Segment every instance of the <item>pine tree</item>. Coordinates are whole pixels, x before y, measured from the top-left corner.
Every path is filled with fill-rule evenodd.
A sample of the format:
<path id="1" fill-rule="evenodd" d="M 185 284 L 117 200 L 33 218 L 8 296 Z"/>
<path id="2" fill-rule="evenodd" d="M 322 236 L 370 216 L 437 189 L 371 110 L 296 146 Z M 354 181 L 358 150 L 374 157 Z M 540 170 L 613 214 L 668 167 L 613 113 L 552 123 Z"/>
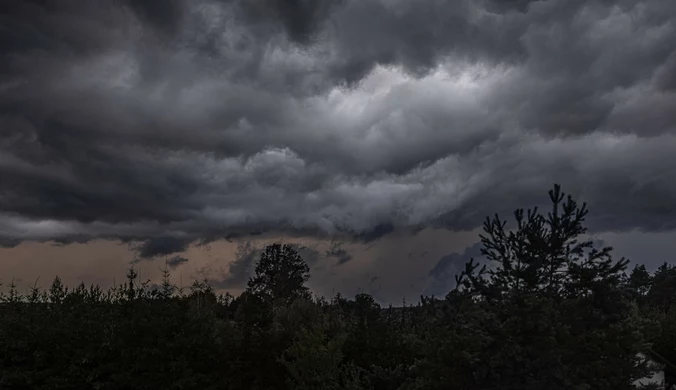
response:
<path id="1" fill-rule="evenodd" d="M 483 246 L 481 253 L 496 267 L 479 269 L 472 261 L 458 280 L 462 286 L 469 282 L 472 288 L 488 299 L 501 299 L 507 294 L 536 293 L 556 299 L 589 295 L 595 288 L 606 285 L 619 286 L 624 271 L 628 263 L 627 259 L 614 260 L 611 255 L 612 247 L 595 248 L 593 240 L 580 240 L 580 236 L 588 232 L 584 222 L 588 212 L 586 204 L 579 205 L 572 197 L 562 192 L 558 184 L 548 193 L 552 206 L 551 211 L 544 215 L 540 213 L 537 207 L 529 210 L 518 209 L 514 212 L 515 226 L 513 230 L 507 230 L 507 223 L 496 214 L 493 219 L 487 218 L 484 224 L 484 234 L 480 235 Z"/>
<path id="2" fill-rule="evenodd" d="M 482 253 L 493 265 L 480 267 L 472 259 L 457 279 L 460 290 L 478 299 L 494 319 L 488 332 L 494 338 L 509 340 L 487 358 L 493 368 L 482 372 L 484 385 L 501 378 L 521 388 L 566 388 L 566 383 L 587 383 L 593 388 L 628 388 L 633 380 L 646 374 L 645 365 L 636 361 L 635 356 L 646 344 L 641 332 L 645 324 L 620 287 L 628 261 L 624 259 L 613 260 L 610 247 L 595 249 L 593 241 L 580 239 L 587 231 L 584 222 L 588 212 L 585 204 L 580 205 L 556 185 L 549 193 L 551 211 L 544 215 L 535 208 L 527 210 L 518 209 L 514 212 L 515 222 L 512 230 L 497 216 L 486 219 L 481 240 L 483 244 Z M 598 372 L 604 373 L 600 379 Z"/>
<path id="3" fill-rule="evenodd" d="M 160 296 L 165 299 L 171 298 L 176 288 L 171 281 L 170 277 L 171 275 L 166 264 L 165 263 L 165 267 L 162 273 L 162 282 L 161 287 Z"/>
<path id="4" fill-rule="evenodd" d="M 49 289 L 49 298 L 50 302 L 55 303 L 61 303 L 67 294 L 67 288 L 65 288 L 60 278 L 56 276 L 53 281 Z"/>
<path id="5" fill-rule="evenodd" d="M 642 303 L 651 288 L 652 282 L 652 277 L 643 264 L 635 266 L 630 273 L 625 283 L 627 289 L 634 299 L 641 303 Z"/>

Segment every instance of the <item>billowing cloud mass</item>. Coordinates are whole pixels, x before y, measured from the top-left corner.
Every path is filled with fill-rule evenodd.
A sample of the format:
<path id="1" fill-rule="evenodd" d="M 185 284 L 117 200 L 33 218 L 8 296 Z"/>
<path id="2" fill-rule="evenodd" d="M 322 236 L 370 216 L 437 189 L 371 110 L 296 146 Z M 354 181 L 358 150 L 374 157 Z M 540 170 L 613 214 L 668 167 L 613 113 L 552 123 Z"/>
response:
<path id="1" fill-rule="evenodd" d="M 269 232 L 302 236 L 346 236 L 368 242 L 396 230 L 435 226 L 457 231 L 477 228 L 485 215 L 546 201 L 546 191 L 555 182 L 591 204 L 590 226 L 596 231 L 666 231 L 676 228 L 676 2 L 649 0 L 552 0 L 530 1 L 465 0 L 427 1 L 381 0 L 288 0 L 45 1 L 27 0 L 0 7 L 0 245 L 11 246 L 25 240 L 69 242 L 100 238 L 140 241 L 141 258 L 181 252 L 191 241 Z M 335 253 L 342 263 L 349 261 L 348 253 Z"/>

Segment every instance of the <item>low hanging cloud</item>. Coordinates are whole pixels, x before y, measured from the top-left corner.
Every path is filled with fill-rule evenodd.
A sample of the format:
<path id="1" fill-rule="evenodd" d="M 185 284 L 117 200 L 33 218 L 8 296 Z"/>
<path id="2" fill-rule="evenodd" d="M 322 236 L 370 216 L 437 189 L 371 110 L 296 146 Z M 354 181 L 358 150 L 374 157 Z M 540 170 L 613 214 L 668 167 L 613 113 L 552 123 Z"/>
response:
<path id="1" fill-rule="evenodd" d="M 227 267 L 216 270 L 209 266 L 204 267 L 197 272 L 200 277 L 209 278 L 210 283 L 216 288 L 225 289 L 240 288 L 245 287 L 249 278 L 253 273 L 254 267 L 263 249 L 254 242 L 250 241 L 246 241 L 238 244 L 235 256 L 235 260 L 229 263 Z"/>
<path id="2" fill-rule="evenodd" d="M 485 215 L 546 202 L 546 191 L 556 181 L 567 191 L 591 204 L 590 227 L 595 231 L 664 231 L 676 228 L 676 164 L 672 157 L 676 142 L 676 2 L 641 0 L 441 1 L 419 2 L 373 0 L 297 1 L 282 2 L 205 0 L 127 1 L 97 3 L 21 1 L 4 10 L 0 60 L 0 245 L 11 246 L 25 240 L 70 242 L 96 238 L 142 241 L 140 255 L 148 258 L 182 251 L 193 240 L 271 232 L 301 236 L 345 236 L 367 243 L 399 229 L 418 230 L 429 225 L 463 231 L 478 227 Z"/>
<path id="3" fill-rule="evenodd" d="M 189 259 L 181 256 L 173 256 L 166 261 L 166 264 L 169 269 L 176 269 L 177 267 L 181 265 L 189 262 Z"/>
<path id="4" fill-rule="evenodd" d="M 331 258 L 337 259 L 337 264 L 340 265 L 344 264 L 352 260 L 352 256 L 347 250 L 342 247 L 342 243 L 338 242 L 332 242 L 328 250 L 325 251 L 325 256 Z"/>
<path id="5" fill-rule="evenodd" d="M 173 237 L 165 236 L 163 237 L 157 237 L 149 239 L 142 244 L 138 250 L 139 256 L 143 258 L 152 258 L 163 255 L 167 255 L 186 250 L 190 242 L 189 240 L 183 240 Z"/>

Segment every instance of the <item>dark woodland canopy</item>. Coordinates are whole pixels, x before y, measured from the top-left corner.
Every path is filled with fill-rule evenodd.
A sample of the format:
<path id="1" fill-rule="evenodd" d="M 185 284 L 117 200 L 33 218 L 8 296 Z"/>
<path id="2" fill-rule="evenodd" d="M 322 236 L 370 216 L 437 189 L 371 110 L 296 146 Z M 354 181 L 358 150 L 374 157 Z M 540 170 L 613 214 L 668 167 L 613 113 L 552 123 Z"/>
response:
<path id="1" fill-rule="evenodd" d="M 551 209 L 545 214 L 536 209 L 515 211 L 513 223 L 496 216 L 485 220 L 482 252 L 490 262 L 481 265 L 471 260 L 456 278 L 457 288 L 441 298 L 423 296 L 418 304 L 383 308 L 367 293 L 348 299 L 339 294 L 329 299 L 313 297 L 305 284 L 309 278 L 309 268 L 292 246 L 274 244 L 266 248 L 242 296 L 216 295 L 207 282 L 195 282 L 188 290 L 175 287 L 167 270 L 159 287 L 140 281 L 132 269 L 126 283 L 104 292 L 99 286 L 66 288 L 57 277 L 48 289 L 35 288 L 22 296 L 12 284 L 9 294 L 3 294 L 0 309 L 0 389 L 371 389 L 378 390 L 491 389 L 634 389 L 634 380 L 648 376 L 653 367 L 636 355 L 640 352 L 665 365 L 667 380 L 674 382 L 676 355 L 676 266 L 665 264 L 651 274 L 643 265 L 628 270 L 628 260 L 612 258 L 611 248 L 596 248 L 593 242 L 584 240 L 586 209 L 556 187 L 550 191 Z"/>

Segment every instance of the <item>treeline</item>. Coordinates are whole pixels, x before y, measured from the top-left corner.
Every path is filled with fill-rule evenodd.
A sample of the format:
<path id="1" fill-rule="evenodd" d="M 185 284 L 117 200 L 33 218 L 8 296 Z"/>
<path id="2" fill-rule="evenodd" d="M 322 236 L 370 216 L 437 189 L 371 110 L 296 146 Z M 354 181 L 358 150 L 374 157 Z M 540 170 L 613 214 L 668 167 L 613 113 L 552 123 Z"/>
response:
<path id="1" fill-rule="evenodd" d="M 497 216 L 486 220 L 482 240 L 487 264 L 480 265 L 471 260 L 456 278 L 458 287 L 442 298 L 424 297 L 415 305 L 382 308 L 366 293 L 347 300 L 339 294 L 329 299 L 313 296 L 305 285 L 310 276 L 308 266 L 291 246 L 274 244 L 264 250 L 245 291 L 241 296 L 217 295 L 207 282 L 195 282 L 188 290 L 177 289 L 166 271 L 161 286 L 139 281 L 136 273 L 131 269 L 124 284 L 104 291 L 97 286 L 66 288 L 57 277 L 47 290 L 35 288 L 21 295 L 14 286 L 0 297 L 0 389 L 372 389 L 376 390 L 495 389 L 634 389 L 636 380 L 648 376 L 654 369 L 638 352 L 665 364 L 670 381 L 676 359 L 676 267 L 665 264 L 652 274 L 640 265 L 627 272 L 628 261 L 612 258 L 610 248 L 595 248 L 592 242 L 582 240 L 587 210 L 555 187 L 549 194 L 553 207 L 546 215 L 536 210 L 516 210 L 514 224 L 509 226 Z"/>

